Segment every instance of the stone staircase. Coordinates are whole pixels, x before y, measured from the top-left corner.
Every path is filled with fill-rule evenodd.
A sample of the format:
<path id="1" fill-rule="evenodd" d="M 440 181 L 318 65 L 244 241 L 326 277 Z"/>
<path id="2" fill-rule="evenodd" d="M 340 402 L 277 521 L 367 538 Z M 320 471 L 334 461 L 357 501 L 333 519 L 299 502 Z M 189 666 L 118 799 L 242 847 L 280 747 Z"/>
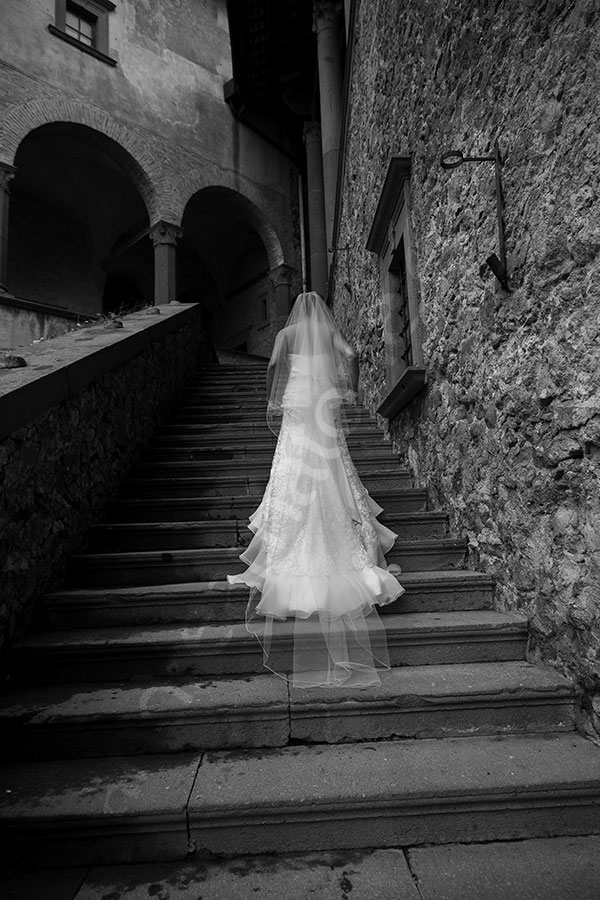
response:
<path id="1" fill-rule="evenodd" d="M 217 365 L 205 369 L 189 386 L 171 420 L 162 426 L 108 510 L 106 522 L 91 528 L 83 551 L 72 558 L 65 587 L 44 597 L 38 628 L 12 648 L 9 687 L 0 704 L 4 765 L 2 771 L 2 847 L 11 864 L 31 868 L 276 853 L 297 853 L 600 833 L 600 750 L 574 730 L 576 694 L 566 679 L 526 662 L 527 624 L 521 616 L 493 610 L 491 578 L 465 568 L 465 543 L 448 534 L 445 514 L 426 509 L 426 491 L 415 487 L 364 409 L 351 412 L 349 446 L 365 485 L 386 511 L 380 519 L 400 534 L 388 560 L 401 564 L 406 594 L 383 612 L 393 667 L 379 688 L 300 691 L 263 670 L 260 648 L 243 624 L 247 590 L 226 585 L 225 574 L 243 569 L 237 557 L 250 536 L 244 522 L 262 498 L 275 442 L 264 421 L 264 367 Z M 290 637 L 284 628 L 279 639 L 283 651 Z"/>

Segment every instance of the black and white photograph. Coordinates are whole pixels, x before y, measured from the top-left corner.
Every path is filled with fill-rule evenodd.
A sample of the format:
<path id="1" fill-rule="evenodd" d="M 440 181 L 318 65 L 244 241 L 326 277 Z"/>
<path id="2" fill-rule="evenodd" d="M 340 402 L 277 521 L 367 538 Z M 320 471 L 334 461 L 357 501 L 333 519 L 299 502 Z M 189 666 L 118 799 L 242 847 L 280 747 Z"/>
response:
<path id="1" fill-rule="evenodd" d="M 0 899 L 5 900 L 600 900 L 600 0 L 0 0 Z"/>

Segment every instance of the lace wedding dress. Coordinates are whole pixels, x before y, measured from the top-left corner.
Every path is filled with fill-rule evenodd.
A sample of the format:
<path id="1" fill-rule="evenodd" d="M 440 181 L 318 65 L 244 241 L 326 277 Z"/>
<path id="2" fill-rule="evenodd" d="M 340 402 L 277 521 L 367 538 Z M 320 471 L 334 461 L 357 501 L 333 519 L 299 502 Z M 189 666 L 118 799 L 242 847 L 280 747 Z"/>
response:
<path id="1" fill-rule="evenodd" d="M 389 668 L 385 631 L 375 607 L 392 602 L 405 591 L 388 570 L 383 556 L 397 539 L 395 534 L 376 520 L 382 509 L 370 498 L 357 473 L 347 448 L 342 407 L 352 394 L 339 347 L 348 347 L 336 331 L 328 310 L 317 295 L 300 295 L 270 363 L 277 370 L 278 354 L 285 356 L 284 374 L 276 373 L 270 399 L 270 409 L 281 414 L 281 426 L 269 479 L 261 504 L 249 519 L 253 538 L 240 558 L 248 567 L 242 574 L 228 576 L 229 583 L 243 583 L 252 588 L 246 616 L 247 629 L 262 643 L 265 666 L 300 687 L 380 684 L 378 670 Z M 302 328 L 318 330 L 308 342 Z M 296 308 L 303 297 L 302 317 Z M 313 319 L 318 308 L 318 327 Z M 292 330 L 299 320 L 302 329 Z"/>

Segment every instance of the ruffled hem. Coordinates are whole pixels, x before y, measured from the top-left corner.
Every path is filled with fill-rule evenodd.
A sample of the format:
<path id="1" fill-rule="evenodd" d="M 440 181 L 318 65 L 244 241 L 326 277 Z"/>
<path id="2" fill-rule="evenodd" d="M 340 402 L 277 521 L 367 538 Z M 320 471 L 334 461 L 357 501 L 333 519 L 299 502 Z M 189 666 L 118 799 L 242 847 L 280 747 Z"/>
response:
<path id="1" fill-rule="evenodd" d="M 296 576 L 288 574 L 271 574 L 265 577 L 252 563 L 244 573 L 227 577 L 230 584 L 244 584 L 260 592 L 261 598 L 254 610 L 254 614 L 280 620 L 291 618 L 307 619 L 314 615 L 324 618 L 334 619 L 343 616 L 351 617 L 369 610 L 375 606 L 384 606 L 394 601 L 404 593 L 404 589 L 393 574 L 378 566 L 366 567 L 359 571 L 317 576 Z"/>

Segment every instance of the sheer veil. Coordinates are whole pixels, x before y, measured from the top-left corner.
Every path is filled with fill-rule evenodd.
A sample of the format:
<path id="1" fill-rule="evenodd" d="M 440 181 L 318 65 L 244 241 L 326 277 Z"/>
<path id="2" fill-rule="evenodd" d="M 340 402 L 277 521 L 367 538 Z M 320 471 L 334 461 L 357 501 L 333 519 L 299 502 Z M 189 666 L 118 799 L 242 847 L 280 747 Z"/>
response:
<path id="1" fill-rule="evenodd" d="M 278 333 L 269 364 L 269 374 L 267 419 L 269 427 L 277 434 L 280 428 L 283 413 L 300 403 L 301 408 L 312 407 L 318 417 L 322 412 L 324 425 L 341 424 L 347 432 L 343 409 L 343 405 L 351 405 L 357 401 L 350 368 L 349 347 L 341 336 L 330 311 L 317 292 L 307 292 L 299 295 L 283 329 Z M 294 379 L 290 380 L 292 368 L 303 376 L 302 394 L 294 390 Z"/>
<path id="2" fill-rule="evenodd" d="M 279 436 L 269 479 L 261 504 L 250 517 L 249 529 L 255 534 L 240 559 L 248 566 L 244 573 L 228 576 L 229 583 L 246 583 L 251 589 L 246 616 L 247 629 L 261 641 L 264 665 L 299 687 L 379 684 L 378 670 L 390 668 L 384 629 L 375 607 L 391 603 L 404 590 L 387 568 L 384 556 L 397 536 L 375 518 L 381 511 L 362 485 L 348 452 L 345 436 L 344 408 L 356 401 L 356 358 L 318 293 L 300 294 L 284 327 L 278 334 L 268 368 L 268 424 Z"/>

